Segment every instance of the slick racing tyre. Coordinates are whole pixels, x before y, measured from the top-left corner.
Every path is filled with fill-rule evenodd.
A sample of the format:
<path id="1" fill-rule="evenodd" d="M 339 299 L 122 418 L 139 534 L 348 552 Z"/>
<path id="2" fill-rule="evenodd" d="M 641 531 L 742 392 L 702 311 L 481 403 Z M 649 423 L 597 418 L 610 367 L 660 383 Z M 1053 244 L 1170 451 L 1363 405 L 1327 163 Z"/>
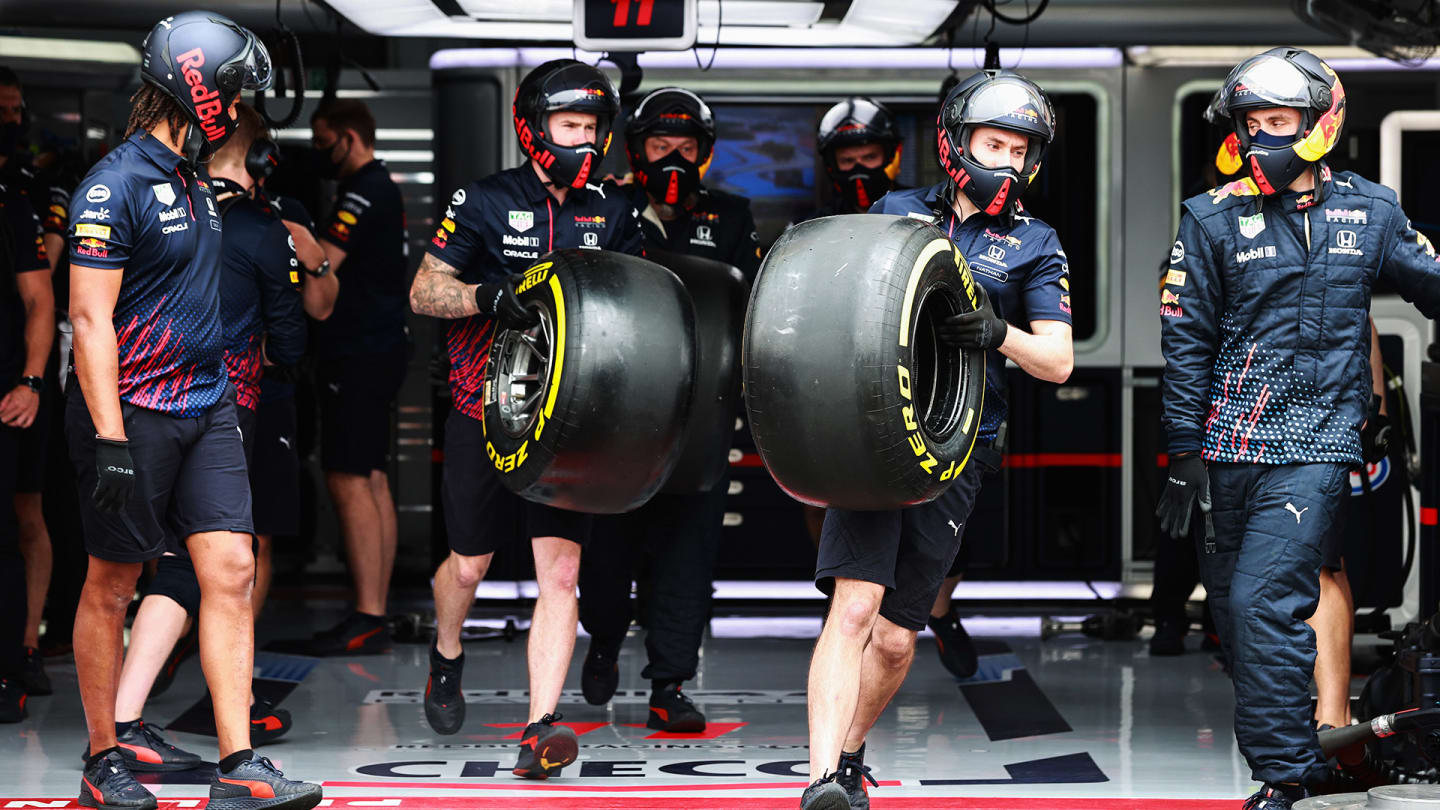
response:
<path id="1" fill-rule="evenodd" d="M 696 344 L 696 364 L 694 397 L 678 463 L 660 491 L 672 494 L 691 494 L 709 491 L 726 477 L 740 402 L 739 347 L 748 296 L 748 286 L 738 268 L 717 261 L 647 248 L 647 257 L 675 273 L 686 287 L 694 307 Z"/>
<path id="2" fill-rule="evenodd" d="M 692 396 L 694 365 L 693 311 L 685 288 L 671 271 L 637 257 L 603 251 L 574 249 L 549 252 L 515 282 L 517 297 L 538 315 L 540 323 L 531 329 L 498 331 L 490 350 L 484 385 L 484 420 L 487 455 L 507 488 L 529 501 L 578 512 L 605 514 L 625 512 L 644 504 L 666 480 L 678 459 Z"/>
<path id="3" fill-rule="evenodd" d="M 965 260 L 941 230 L 913 218 L 866 214 L 829 217 L 805 222 L 788 230 L 770 251 L 760 269 L 746 319 L 743 348 L 744 401 L 757 450 L 774 479 L 790 496 L 808 504 L 856 510 L 896 509 L 931 501 L 944 492 L 969 460 L 979 426 L 985 378 L 985 354 L 942 346 L 934 331 L 942 318 L 975 309 L 974 281 Z"/>

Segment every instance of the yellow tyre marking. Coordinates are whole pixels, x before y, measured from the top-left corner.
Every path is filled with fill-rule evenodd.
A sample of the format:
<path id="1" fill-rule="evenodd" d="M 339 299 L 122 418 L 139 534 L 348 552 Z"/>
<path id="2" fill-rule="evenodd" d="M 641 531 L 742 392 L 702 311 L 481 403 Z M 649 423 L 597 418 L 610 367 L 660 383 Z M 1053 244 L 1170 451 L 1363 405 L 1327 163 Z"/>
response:
<path id="1" fill-rule="evenodd" d="M 555 303 L 555 318 L 556 330 L 552 345 L 554 356 L 549 389 L 544 414 L 546 419 L 551 418 L 559 389 L 565 356 L 566 334 L 566 313 L 564 296 L 558 276 L 552 275 L 549 280 Z"/>
<path id="2" fill-rule="evenodd" d="M 909 276 L 902 308 L 901 317 L 899 345 L 903 347 L 909 347 L 911 314 L 917 288 L 921 276 L 930 259 L 937 254 L 955 248 L 948 239 L 940 238 L 931 241 L 920 253 L 915 262 Z"/>

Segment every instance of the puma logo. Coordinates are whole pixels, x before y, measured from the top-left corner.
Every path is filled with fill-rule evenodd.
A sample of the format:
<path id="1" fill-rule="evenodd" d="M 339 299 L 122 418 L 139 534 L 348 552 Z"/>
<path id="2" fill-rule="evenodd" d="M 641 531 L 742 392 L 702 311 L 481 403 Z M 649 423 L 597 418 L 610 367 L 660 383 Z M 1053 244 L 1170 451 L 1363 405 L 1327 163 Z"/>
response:
<path id="1" fill-rule="evenodd" d="M 287 449 L 291 447 L 291 442 L 287 437 L 281 436 L 277 438 L 281 444 L 287 448 Z"/>
<path id="2" fill-rule="evenodd" d="M 1303 509 L 1297 510 L 1292 503 L 1287 503 L 1284 508 L 1296 516 L 1297 526 L 1301 521 L 1301 517 L 1305 511 L 1308 511 L 1309 507 Z"/>
<path id="3" fill-rule="evenodd" d="M 952 519 L 946 523 L 953 529 L 953 534 L 957 537 L 959 531 L 963 525 L 963 522 L 957 525 Z"/>
<path id="4" fill-rule="evenodd" d="M 332 393 L 339 394 L 341 389 L 340 385 L 336 383 L 327 383 L 327 386 Z"/>

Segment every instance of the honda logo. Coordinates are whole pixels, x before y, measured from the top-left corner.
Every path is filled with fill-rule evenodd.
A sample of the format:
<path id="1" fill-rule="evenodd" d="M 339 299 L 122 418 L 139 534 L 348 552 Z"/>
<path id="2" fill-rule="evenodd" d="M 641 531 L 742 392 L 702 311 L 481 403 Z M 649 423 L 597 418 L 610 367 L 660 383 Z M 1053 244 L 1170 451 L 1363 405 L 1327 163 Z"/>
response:
<path id="1" fill-rule="evenodd" d="M 702 225 L 696 227 L 696 235 L 698 239 L 708 241 L 712 240 L 712 231 L 710 226 Z"/>
<path id="2" fill-rule="evenodd" d="M 598 235 L 593 232 L 587 232 L 583 234 L 583 242 L 586 247 L 594 247 L 598 245 Z"/>
<path id="3" fill-rule="evenodd" d="M 992 245 L 987 248 L 986 255 L 987 253 L 988 258 L 998 262 L 1003 261 L 1006 255 L 1006 251 L 1002 248 L 996 245 Z"/>
<path id="4" fill-rule="evenodd" d="M 1358 240 L 1357 234 L 1354 230 L 1343 229 L 1336 232 L 1336 245 L 1342 248 L 1352 248 L 1356 247 Z"/>

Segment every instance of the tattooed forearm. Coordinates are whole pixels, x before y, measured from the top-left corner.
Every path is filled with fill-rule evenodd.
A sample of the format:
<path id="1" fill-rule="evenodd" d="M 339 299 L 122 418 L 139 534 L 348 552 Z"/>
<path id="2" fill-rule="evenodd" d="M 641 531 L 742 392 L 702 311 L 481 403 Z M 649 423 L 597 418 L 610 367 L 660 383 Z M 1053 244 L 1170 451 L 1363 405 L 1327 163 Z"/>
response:
<path id="1" fill-rule="evenodd" d="M 459 270 L 433 256 L 427 254 L 420 265 L 410 291 L 411 309 L 418 314 L 447 319 L 458 319 L 478 314 L 478 309 L 474 297 L 474 285 L 465 284 L 458 279 Z"/>

